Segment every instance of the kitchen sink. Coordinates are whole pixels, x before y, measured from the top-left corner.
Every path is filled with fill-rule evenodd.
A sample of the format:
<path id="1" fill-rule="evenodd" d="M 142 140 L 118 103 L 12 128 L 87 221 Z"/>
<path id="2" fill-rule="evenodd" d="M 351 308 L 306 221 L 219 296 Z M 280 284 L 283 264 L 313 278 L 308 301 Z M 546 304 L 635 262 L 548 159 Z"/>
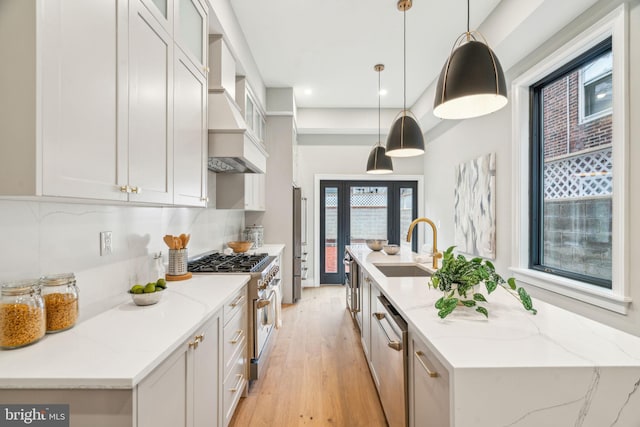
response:
<path id="1" fill-rule="evenodd" d="M 432 275 L 432 273 L 424 268 L 417 265 L 412 264 L 392 265 L 378 264 L 374 264 L 381 272 L 383 274 L 387 277 L 428 277 Z"/>

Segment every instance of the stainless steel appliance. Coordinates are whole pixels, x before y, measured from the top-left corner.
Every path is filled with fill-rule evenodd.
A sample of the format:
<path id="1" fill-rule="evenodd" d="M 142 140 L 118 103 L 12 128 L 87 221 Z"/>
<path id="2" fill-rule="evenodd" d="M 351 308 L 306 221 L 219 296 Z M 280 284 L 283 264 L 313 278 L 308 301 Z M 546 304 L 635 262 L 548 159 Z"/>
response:
<path id="1" fill-rule="evenodd" d="M 387 421 L 390 427 L 404 427 L 408 425 L 407 378 L 408 374 L 407 367 L 407 324 L 386 298 L 380 294 L 376 303 L 376 308 L 372 315 L 372 328 L 371 326 L 373 353 L 377 356 L 373 360 L 374 369 L 378 376 L 379 382 L 379 395 Z"/>
<path id="2" fill-rule="evenodd" d="M 259 379 L 260 371 L 264 366 L 263 360 L 268 356 L 270 346 L 270 337 L 275 324 L 276 289 L 280 290 L 280 276 L 277 258 L 264 253 L 252 255 L 238 254 L 228 255 L 212 252 L 189 259 L 187 269 L 194 274 L 250 274 L 251 278 L 248 284 L 249 312 L 249 337 L 248 341 L 250 362 L 250 380 Z"/>
<path id="3" fill-rule="evenodd" d="M 302 220 L 303 222 L 302 207 L 302 197 L 301 188 L 297 187 L 293 187 L 293 278 L 292 282 L 293 286 L 293 294 L 292 299 L 295 302 L 301 298 L 302 282 L 302 261 L 303 231 Z"/>
<path id="4" fill-rule="evenodd" d="M 361 330 L 362 327 L 361 320 L 360 289 L 360 285 L 359 281 L 360 277 L 359 266 L 349 253 L 350 252 L 345 252 L 344 265 L 345 263 L 345 276 L 346 302 L 347 308 Z"/>

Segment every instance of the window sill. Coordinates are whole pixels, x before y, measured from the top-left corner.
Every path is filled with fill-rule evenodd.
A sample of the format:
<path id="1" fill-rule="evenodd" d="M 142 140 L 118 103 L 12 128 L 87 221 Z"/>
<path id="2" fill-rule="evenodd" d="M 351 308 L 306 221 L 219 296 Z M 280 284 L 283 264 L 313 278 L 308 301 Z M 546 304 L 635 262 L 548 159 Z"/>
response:
<path id="1" fill-rule="evenodd" d="M 529 269 L 515 267 L 511 267 L 510 270 L 518 281 L 522 281 L 523 283 L 594 305 L 608 310 L 622 314 L 627 314 L 628 307 L 631 303 L 631 298 L 621 295 L 613 293 L 613 291 L 590 284 Z"/>

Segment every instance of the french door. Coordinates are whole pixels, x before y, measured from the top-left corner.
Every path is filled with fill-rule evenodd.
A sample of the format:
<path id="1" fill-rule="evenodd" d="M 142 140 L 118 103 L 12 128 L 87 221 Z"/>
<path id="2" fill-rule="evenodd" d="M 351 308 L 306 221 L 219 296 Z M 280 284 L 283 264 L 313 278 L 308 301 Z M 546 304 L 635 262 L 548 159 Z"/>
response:
<path id="1" fill-rule="evenodd" d="M 406 234 L 412 220 L 417 217 L 417 181 L 352 181 L 324 180 L 320 183 L 320 284 L 343 284 L 345 277 L 345 267 L 343 262 L 345 246 L 349 245 L 364 244 L 367 239 L 384 239 L 394 244 L 405 245 L 415 251 L 417 250 L 417 240 L 414 234 L 411 244 L 406 243 Z"/>

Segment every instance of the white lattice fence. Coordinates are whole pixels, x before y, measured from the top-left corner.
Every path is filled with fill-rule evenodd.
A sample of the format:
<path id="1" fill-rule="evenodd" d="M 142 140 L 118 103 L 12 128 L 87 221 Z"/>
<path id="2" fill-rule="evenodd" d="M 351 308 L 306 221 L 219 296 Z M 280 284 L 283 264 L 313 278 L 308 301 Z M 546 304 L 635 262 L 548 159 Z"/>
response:
<path id="1" fill-rule="evenodd" d="M 612 195 L 612 147 L 545 163 L 544 172 L 544 199 L 550 199 L 583 198 L 584 197 L 603 196 Z"/>

